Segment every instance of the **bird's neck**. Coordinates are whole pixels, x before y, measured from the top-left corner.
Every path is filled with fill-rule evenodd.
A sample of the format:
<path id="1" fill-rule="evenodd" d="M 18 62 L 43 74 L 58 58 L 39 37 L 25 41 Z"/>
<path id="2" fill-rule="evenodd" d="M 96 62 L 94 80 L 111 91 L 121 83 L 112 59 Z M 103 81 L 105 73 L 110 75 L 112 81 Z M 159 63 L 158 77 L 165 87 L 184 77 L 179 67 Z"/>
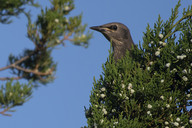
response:
<path id="1" fill-rule="evenodd" d="M 130 40 L 125 40 L 125 42 L 122 42 L 115 40 L 112 41 L 112 44 L 114 56 L 115 61 L 119 60 L 120 59 L 126 55 L 126 51 L 128 50 L 129 52 L 134 44 L 131 38 L 131 40 Z"/>
<path id="2" fill-rule="evenodd" d="M 113 42 L 112 41 L 113 51 L 115 61 L 116 61 L 120 59 L 124 56 L 125 56 L 126 52 L 126 48 L 127 49 L 125 45 L 124 46 L 122 42 L 118 42 L 118 44 Z"/>
<path id="3" fill-rule="evenodd" d="M 125 56 L 126 52 L 126 48 L 119 45 L 120 46 L 116 46 L 114 47 L 113 45 L 113 52 L 115 61 L 119 60 L 120 59 L 124 56 Z"/>

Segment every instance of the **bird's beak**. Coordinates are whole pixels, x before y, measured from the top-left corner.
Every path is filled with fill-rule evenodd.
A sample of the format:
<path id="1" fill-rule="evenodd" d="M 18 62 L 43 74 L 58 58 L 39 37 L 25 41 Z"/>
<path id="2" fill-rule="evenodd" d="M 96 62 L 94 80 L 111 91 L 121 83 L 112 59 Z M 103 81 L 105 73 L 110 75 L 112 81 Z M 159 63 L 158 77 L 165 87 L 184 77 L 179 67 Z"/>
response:
<path id="1" fill-rule="evenodd" d="M 106 31 L 107 28 L 100 26 L 94 26 L 90 27 L 90 29 L 100 32 L 102 32 Z"/>

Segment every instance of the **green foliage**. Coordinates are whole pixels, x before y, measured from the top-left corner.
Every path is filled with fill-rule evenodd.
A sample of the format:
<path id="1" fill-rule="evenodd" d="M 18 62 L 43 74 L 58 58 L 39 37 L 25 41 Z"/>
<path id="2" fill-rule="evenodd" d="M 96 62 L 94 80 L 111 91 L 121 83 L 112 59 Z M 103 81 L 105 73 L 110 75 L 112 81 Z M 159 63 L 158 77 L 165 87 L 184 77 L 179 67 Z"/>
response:
<path id="1" fill-rule="evenodd" d="M 0 78 L 0 80 L 7 80 L 6 86 L 1 85 L 0 94 L 0 102 L 2 111 L 0 113 L 6 115 L 6 112 L 12 108 L 18 105 L 22 105 L 31 95 L 31 91 L 33 87 L 37 87 L 42 84 L 46 85 L 48 83 L 53 81 L 56 70 L 57 63 L 53 59 L 51 55 L 53 50 L 57 47 L 62 45 L 64 46 L 66 41 L 69 41 L 75 45 L 82 46 L 86 48 L 88 47 L 88 42 L 92 35 L 89 31 L 85 33 L 86 29 L 86 24 L 82 25 L 82 14 L 75 16 L 69 16 L 70 12 L 75 8 L 73 0 L 50 0 L 51 5 L 50 8 L 41 8 L 41 13 L 37 17 L 36 21 L 32 24 L 31 16 L 29 12 L 25 12 L 24 7 L 26 5 L 38 6 L 36 5 L 33 0 L 2 0 L 0 7 L 0 23 L 11 23 L 10 17 L 17 16 L 21 13 L 25 14 L 28 20 L 27 31 L 27 37 L 31 40 L 34 45 L 34 49 L 25 49 L 23 53 L 18 56 L 10 54 L 9 59 L 8 66 L 0 68 L 0 72 L 9 68 L 14 76 L 12 77 L 6 77 Z M 19 80 L 24 79 L 30 82 L 32 84 L 21 85 L 19 81 L 13 84 L 9 80 Z M 33 86 L 30 85 L 33 84 Z"/>
<path id="2" fill-rule="evenodd" d="M 41 9 L 41 14 L 39 14 L 37 20 L 33 23 L 28 15 L 28 37 L 33 43 L 36 48 L 32 50 L 26 49 L 23 54 L 18 57 L 16 56 L 10 55 L 9 60 L 10 65 L 20 60 L 24 57 L 29 57 L 24 61 L 23 61 L 12 68 L 12 73 L 20 77 L 24 78 L 28 80 L 32 80 L 35 82 L 39 82 L 45 84 L 54 80 L 54 73 L 56 70 L 56 63 L 52 60 L 51 54 L 55 47 L 61 45 L 65 45 L 65 41 L 69 41 L 76 45 L 88 47 L 88 42 L 92 35 L 92 34 L 88 32 L 84 34 L 86 26 L 81 24 L 82 15 L 71 17 L 67 16 L 74 8 L 73 0 L 54 0 L 50 2 L 53 4 L 50 8 Z"/>
<path id="3" fill-rule="evenodd" d="M 7 24 L 11 23 L 13 21 L 9 19 L 13 16 L 17 16 L 21 13 L 23 13 L 27 15 L 30 15 L 30 13 L 25 11 L 25 7 L 23 6 L 30 5 L 36 7 L 40 6 L 39 5 L 35 3 L 34 4 L 34 0 L 1 0 L 0 3 L 1 1 L 0 8 L 0 23 Z"/>
<path id="4" fill-rule="evenodd" d="M 5 115 L 9 115 L 9 114 L 4 113 L 8 111 L 11 112 L 14 110 L 9 110 L 12 108 L 16 106 L 17 106 L 21 105 L 27 101 L 31 98 L 32 91 L 32 87 L 33 87 L 30 83 L 28 84 L 21 84 L 18 82 L 7 81 L 5 86 L 1 85 L 0 94 L 0 109 L 4 109 L 4 110 L 0 112 L 1 114 Z"/>
<path id="5" fill-rule="evenodd" d="M 158 21 L 154 24 L 154 28 L 152 28 L 148 25 L 144 34 L 143 41 L 143 47 L 140 43 L 140 49 L 134 49 L 133 52 L 129 53 L 122 59 L 116 63 L 114 62 L 112 53 L 110 52 L 109 60 L 103 66 L 103 73 L 98 81 L 94 80 L 94 86 L 90 98 L 91 105 L 90 105 L 89 109 L 85 109 L 88 127 L 109 128 L 115 127 L 120 128 L 140 128 L 151 127 L 155 128 L 164 127 L 192 127 L 192 112 L 191 108 L 192 92 L 192 53 L 192 6 L 185 10 L 181 19 L 177 20 L 178 16 L 178 9 L 180 5 L 180 0 L 173 11 L 172 9 L 172 14 L 169 20 L 164 22 L 159 15 Z"/>
<path id="6" fill-rule="evenodd" d="M 32 80 L 38 84 L 39 82 L 43 84 L 47 84 L 47 83 L 52 81 L 54 80 L 54 76 L 53 72 L 57 71 L 56 70 L 56 64 L 53 60 L 51 56 L 51 50 L 46 50 L 48 51 L 42 50 L 36 51 L 30 50 L 26 49 L 28 50 L 24 50 L 24 55 L 20 55 L 19 57 L 11 55 L 9 57 L 9 63 L 10 65 L 14 63 L 23 58 L 23 56 L 30 56 L 29 58 L 21 63 L 17 64 L 17 67 L 15 68 L 11 68 L 12 74 L 16 75 L 20 77 L 28 80 Z M 20 68 L 17 68 L 18 67 Z"/>
<path id="7" fill-rule="evenodd" d="M 41 9 L 41 13 L 38 17 L 37 21 L 33 24 L 32 25 L 31 21 L 29 17 L 28 32 L 28 38 L 34 42 L 37 48 L 38 47 L 42 47 L 42 45 L 46 45 L 44 47 L 48 48 L 52 48 L 51 49 L 60 44 L 64 45 L 64 41 L 68 40 L 72 42 L 73 44 L 82 46 L 87 47 L 88 47 L 88 42 L 91 37 L 92 34 L 88 32 L 84 34 L 86 26 L 86 24 L 82 25 L 81 21 L 82 19 L 82 15 L 75 16 L 73 17 L 69 17 L 68 14 L 74 9 L 74 5 L 73 0 L 53 0 L 51 9 L 47 9 L 47 7 L 45 10 Z M 69 37 L 73 36 L 73 38 Z"/>

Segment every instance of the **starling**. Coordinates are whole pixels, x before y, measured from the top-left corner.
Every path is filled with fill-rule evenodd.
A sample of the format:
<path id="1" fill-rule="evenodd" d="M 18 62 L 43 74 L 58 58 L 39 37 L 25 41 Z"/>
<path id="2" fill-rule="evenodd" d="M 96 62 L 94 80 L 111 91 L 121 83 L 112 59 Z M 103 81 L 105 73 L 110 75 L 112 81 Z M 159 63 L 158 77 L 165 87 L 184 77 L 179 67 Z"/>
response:
<path id="1" fill-rule="evenodd" d="M 127 49 L 129 52 L 134 45 L 131 35 L 129 30 L 124 24 L 116 22 L 112 22 L 112 23 L 105 24 L 100 26 L 94 26 L 89 28 L 92 29 L 102 33 L 107 39 L 108 41 L 112 42 L 112 46 L 114 54 L 114 58 L 116 62 L 120 59 L 125 56 Z"/>

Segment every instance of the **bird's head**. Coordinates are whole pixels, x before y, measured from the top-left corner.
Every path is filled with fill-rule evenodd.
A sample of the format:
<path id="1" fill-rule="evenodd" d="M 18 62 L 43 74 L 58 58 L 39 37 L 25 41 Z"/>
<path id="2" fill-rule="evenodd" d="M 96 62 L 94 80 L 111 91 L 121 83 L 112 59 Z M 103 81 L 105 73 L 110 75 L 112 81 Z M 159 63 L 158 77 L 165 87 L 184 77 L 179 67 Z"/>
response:
<path id="1" fill-rule="evenodd" d="M 90 27 L 91 29 L 101 32 L 111 43 L 112 41 L 112 46 L 114 53 L 114 57 L 115 61 L 116 61 L 123 57 L 124 56 L 125 56 L 127 50 L 131 51 L 132 46 L 134 46 L 133 40 L 132 40 L 129 29 L 124 25 L 120 23 L 116 22 L 112 22 L 112 23 L 105 24 L 100 26 L 96 26 Z"/>
<path id="2" fill-rule="evenodd" d="M 104 25 L 89 27 L 92 29 L 102 33 L 109 41 L 113 43 L 113 45 L 123 45 L 121 44 L 125 42 L 129 43 L 125 40 L 129 40 L 129 37 L 132 41 L 129 30 L 124 24 L 116 22 L 111 22 L 113 23 L 104 24 Z"/>

